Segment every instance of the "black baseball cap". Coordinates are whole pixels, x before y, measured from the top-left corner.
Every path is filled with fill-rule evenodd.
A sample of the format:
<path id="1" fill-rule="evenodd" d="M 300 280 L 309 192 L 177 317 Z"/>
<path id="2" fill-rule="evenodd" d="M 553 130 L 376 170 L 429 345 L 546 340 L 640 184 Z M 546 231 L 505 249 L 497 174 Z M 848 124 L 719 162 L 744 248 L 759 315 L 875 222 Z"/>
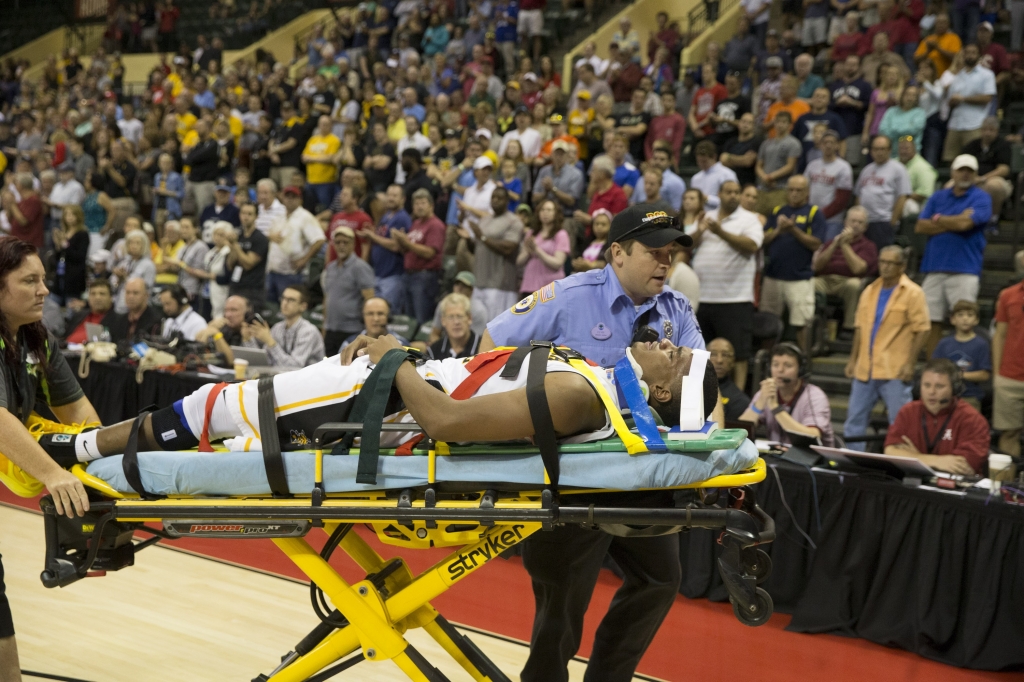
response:
<path id="1" fill-rule="evenodd" d="M 683 246 L 692 246 L 692 239 L 681 230 L 677 218 L 648 204 L 636 204 L 619 213 L 612 220 L 608 239 L 609 243 L 626 241 L 634 239 L 651 248 L 661 248 L 674 241 Z"/>

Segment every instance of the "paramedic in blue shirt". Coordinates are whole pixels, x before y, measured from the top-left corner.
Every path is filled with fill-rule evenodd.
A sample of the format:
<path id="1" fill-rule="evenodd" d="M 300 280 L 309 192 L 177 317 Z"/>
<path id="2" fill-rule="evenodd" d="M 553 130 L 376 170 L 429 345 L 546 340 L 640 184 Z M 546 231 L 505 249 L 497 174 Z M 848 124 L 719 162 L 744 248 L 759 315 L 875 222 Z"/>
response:
<path id="1" fill-rule="evenodd" d="M 943 326 L 953 305 L 962 300 L 973 302 L 977 301 L 986 241 L 984 231 L 992 214 L 992 203 L 990 195 L 977 185 L 978 161 L 973 155 L 962 154 L 956 157 L 951 165 L 953 183 L 951 187 L 937 191 L 928 198 L 916 224 L 915 233 L 929 236 L 919 268 L 926 275 L 922 285 L 925 294 L 932 326 L 926 349 L 929 358 L 942 336 Z"/>
<path id="2" fill-rule="evenodd" d="M 648 645 L 674 601 L 681 577 L 678 537 L 622 538 L 578 527 L 563 526 L 529 538 L 523 550 L 524 564 L 532 579 L 536 607 L 530 654 L 520 678 L 524 682 L 543 682 L 567 679 L 567 662 L 577 653 L 582 636 L 583 617 L 607 552 L 625 573 L 624 583 L 598 628 L 585 679 L 589 682 L 629 680 Z M 524 345 L 533 340 L 547 340 L 573 348 L 603 366 L 611 366 L 623 358 L 642 317 L 650 313 L 646 324 L 677 346 L 706 347 L 687 297 L 664 287 L 674 242 L 688 247 L 693 241 L 677 228 L 678 223 L 670 216 L 639 204 L 628 208 L 613 219 L 608 239 L 608 265 L 603 269 L 577 274 L 555 282 L 529 296 L 490 322 L 479 350 L 483 352 L 497 345 Z"/>
<path id="3" fill-rule="evenodd" d="M 609 236 L 609 262 L 604 268 L 577 274 L 554 282 L 528 296 L 490 322 L 481 343 L 480 353 L 498 346 L 528 345 L 531 340 L 543 340 L 570 347 L 602 366 L 612 366 L 620 359 L 642 322 L 675 345 L 704 349 L 704 341 L 691 305 L 686 296 L 665 287 L 674 242 L 686 245 L 693 241 L 671 224 L 676 222 L 671 217 L 642 205 L 627 208 L 613 219 Z"/>

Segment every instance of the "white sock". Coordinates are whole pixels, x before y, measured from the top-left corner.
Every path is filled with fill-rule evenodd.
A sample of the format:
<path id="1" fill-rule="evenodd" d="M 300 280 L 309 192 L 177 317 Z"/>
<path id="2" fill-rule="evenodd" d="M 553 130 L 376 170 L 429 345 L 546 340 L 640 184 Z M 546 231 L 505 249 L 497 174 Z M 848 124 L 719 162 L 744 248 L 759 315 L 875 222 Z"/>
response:
<path id="1" fill-rule="evenodd" d="M 99 451 L 97 440 L 99 430 L 98 429 L 79 434 L 75 437 L 75 446 L 76 456 L 79 461 L 85 463 L 101 458 L 102 456 Z"/>

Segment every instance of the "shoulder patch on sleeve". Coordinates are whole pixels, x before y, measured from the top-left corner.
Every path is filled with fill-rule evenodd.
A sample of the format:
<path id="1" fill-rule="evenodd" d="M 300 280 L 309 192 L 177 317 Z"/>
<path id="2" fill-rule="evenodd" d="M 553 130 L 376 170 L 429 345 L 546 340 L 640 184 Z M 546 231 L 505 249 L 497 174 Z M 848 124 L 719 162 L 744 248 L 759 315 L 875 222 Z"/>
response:
<path id="1" fill-rule="evenodd" d="M 539 290 L 539 303 L 545 303 L 555 298 L 556 294 L 554 283 L 550 283 Z"/>
<path id="2" fill-rule="evenodd" d="M 510 309 L 513 314 L 525 314 L 534 308 L 539 298 L 538 293 L 534 293 L 530 294 L 521 300 Z"/>

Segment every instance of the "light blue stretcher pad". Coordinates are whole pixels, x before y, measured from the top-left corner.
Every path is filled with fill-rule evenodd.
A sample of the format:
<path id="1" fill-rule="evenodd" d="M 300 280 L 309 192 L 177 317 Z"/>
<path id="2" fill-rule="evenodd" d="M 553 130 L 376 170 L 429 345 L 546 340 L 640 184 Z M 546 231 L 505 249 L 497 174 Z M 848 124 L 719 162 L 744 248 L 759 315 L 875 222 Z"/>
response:
<path id="1" fill-rule="evenodd" d="M 719 475 L 734 474 L 753 467 L 758 458 L 758 450 L 748 439 L 737 448 L 700 452 L 653 453 L 634 456 L 620 452 L 564 453 L 560 456 L 560 487 L 630 490 L 679 487 L 703 481 Z M 148 492 L 164 495 L 271 495 L 261 452 L 224 452 L 204 453 L 190 452 L 143 452 L 138 455 L 142 483 Z M 436 458 L 436 478 L 440 482 L 521 484 L 524 489 L 541 489 L 544 485 L 544 469 L 540 454 L 523 455 L 474 455 L 440 456 Z M 428 485 L 428 458 L 424 456 L 382 457 L 378 460 L 377 486 L 355 483 L 358 460 L 356 455 L 324 456 L 325 489 L 329 493 L 411 488 Z M 283 457 L 290 493 L 307 495 L 313 488 L 315 456 L 310 452 L 284 452 Z M 102 479 L 119 492 L 133 493 L 124 475 L 121 456 L 113 456 L 90 462 L 87 473 Z"/>

